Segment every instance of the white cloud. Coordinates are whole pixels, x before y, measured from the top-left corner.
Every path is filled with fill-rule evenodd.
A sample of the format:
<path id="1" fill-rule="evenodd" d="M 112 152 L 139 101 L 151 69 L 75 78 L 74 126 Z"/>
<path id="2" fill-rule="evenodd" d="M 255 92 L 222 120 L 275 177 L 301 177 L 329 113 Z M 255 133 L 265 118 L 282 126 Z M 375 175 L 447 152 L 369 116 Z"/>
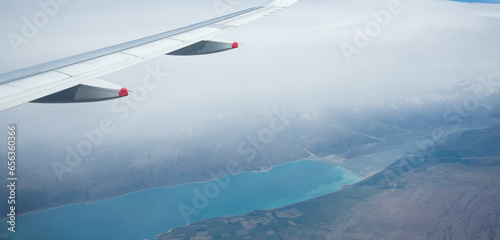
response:
<path id="1" fill-rule="evenodd" d="M 145 136 L 163 134 L 223 112 L 243 112 L 265 106 L 347 102 L 357 101 L 361 102 L 390 94 L 413 95 L 447 86 L 459 80 L 498 70 L 500 50 L 499 5 L 469 4 L 436 0 L 402 1 L 405 11 L 393 17 L 390 24 L 348 64 L 339 48 L 340 43 L 353 41 L 356 27 L 361 28 L 373 20 L 370 12 L 386 9 L 388 0 L 325 1 L 320 0 L 302 0 L 289 9 L 240 28 L 229 31 L 220 37 L 241 42 L 242 46 L 237 50 L 214 55 L 194 57 L 181 57 L 165 56 L 103 78 L 128 87 L 136 86 L 146 73 L 145 67 L 159 65 L 172 74 L 171 78 L 155 91 L 126 120 L 117 122 L 117 130 L 108 140 L 120 137 L 131 138 L 139 133 Z M 138 38 L 217 16 L 211 1 L 151 1 L 147 3 L 134 1 L 74 1 L 69 3 L 17 54 L 10 48 L 6 37 L 0 39 L 1 63 L 0 72 L 20 68 Z M 110 102 L 67 105 L 42 105 L 26 104 L 0 113 L 1 122 L 17 122 L 32 139 L 56 134 L 66 141 L 78 141 L 80 129 L 93 128 L 102 117 L 114 117 L 110 109 Z M 0 35 L 6 36 L 8 32 L 19 31 L 21 18 L 37 11 L 36 1 L 10 2 L 12 8 L 1 13 Z M 239 9 L 264 1 L 246 1 Z"/>

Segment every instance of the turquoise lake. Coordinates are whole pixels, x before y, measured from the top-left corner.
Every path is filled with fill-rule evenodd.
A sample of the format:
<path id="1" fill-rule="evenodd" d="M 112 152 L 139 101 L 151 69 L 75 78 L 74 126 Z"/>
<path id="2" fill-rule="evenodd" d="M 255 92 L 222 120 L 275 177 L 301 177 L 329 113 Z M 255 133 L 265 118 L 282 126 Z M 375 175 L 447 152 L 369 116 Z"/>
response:
<path id="1" fill-rule="evenodd" d="M 24 240 L 37 239 L 65 240 L 70 239 L 131 239 L 135 240 L 146 239 L 154 239 L 154 236 L 175 227 L 186 225 L 186 220 L 192 222 L 220 216 L 245 214 L 256 209 L 270 209 L 310 199 L 331 192 L 339 190 L 341 185 L 354 183 L 362 179 L 349 171 L 330 163 L 306 160 L 302 160 L 275 167 L 266 172 L 246 172 L 205 183 L 196 183 L 166 188 L 156 188 L 133 193 L 116 198 L 88 204 L 80 204 L 65 206 L 40 212 L 32 213 L 18 217 L 16 224 L 16 233 L 8 234 L 7 239 L 20 239 Z M 0 224 L 3 233 L 7 232 L 7 224 L 5 219 Z M 185 211 L 183 216 L 180 209 Z"/>
<path id="2" fill-rule="evenodd" d="M 476 3 L 487 3 L 496 4 L 500 3 L 500 0 L 452 0 L 455 1 L 459 2 Z"/>

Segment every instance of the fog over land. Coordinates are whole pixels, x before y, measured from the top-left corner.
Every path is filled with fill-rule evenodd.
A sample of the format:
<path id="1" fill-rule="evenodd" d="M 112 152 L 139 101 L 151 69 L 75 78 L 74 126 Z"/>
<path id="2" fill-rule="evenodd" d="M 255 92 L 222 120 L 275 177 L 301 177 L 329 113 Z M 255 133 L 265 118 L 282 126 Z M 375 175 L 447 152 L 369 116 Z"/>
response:
<path id="1" fill-rule="evenodd" d="M 427 138 L 437 126 L 453 126 L 455 122 L 443 118 L 443 114 L 451 108 L 451 115 L 468 122 L 460 127 L 484 127 L 498 122 L 483 113 L 497 103 L 483 99 L 499 91 L 500 6 L 430 0 L 401 2 L 396 14 L 390 14 L 390 20 L 380 23 L 373 17 L 389 11 L 388 1 L 371 0 L 341 1 L 302 0 L 288 9 L 216 37 L 242 43 L 239 49 L 214 55 L 187 57 L 165 56 L 109 75 L 102 78 L 137 91 L 125 100 L 85 104 L 57 105 L 25 104 L 0 113 L 0 126 L 15 123 L 19 130 L 19 195 L 26 194 L 25 206 L 29 210 L 114 197 L 133 191 L 159 186 L 168 186 L 211 179 L 210 172 L 222 173 L 231 159 L 240 162 L 241 170 L 258 170 L 309 156 L 303 147 L 317 155 L 340 155 L 345 158 L 358 157 L 364 154 L 351 151 L 357 147 L 384 142 L 389 135 L 415 133 L 415 137 Z M 29 19 L 42 9 L 36 1 L 10 2 L 11 7 L 2 9 L 0 25 L 0 72 L 5 72 L 120 43 L 216 17 L 223 12 L 213 6 L 218 1 L 151 1 L 147 3 L 134 1 L 74 1 L 60 6 L 58 13 L 25 44 L 19 45 L 17 52 L 7 37 L 10 32 L 21 34 L 23 16 Z M 400 155 L 419 147 L 411 141 L 397 152 L 382 147 L 393 155 L 380 162 L 374 162 L 365 169 L 354 163 L 348 165 L 350 169 L 363 176 L 367 176 L 386 167 Z M 250 142 L 277 117 L 286 128 L 273 132 L 273 138 L 260 149 Z M 160 72 L 163 80 L 153 90 L 141 92 L 142 80 L 152 72 Z M 356 47 L 355 38 L 371 24 L 379 25 L 379 32 L 370 36 L 366 46 Z M 477 81 L 480 77 L 487 80 L 490 87 L 481 89 L 477 104 L 464 100 L 477 96 Z M 246 1 L 228 9 L 227 13 L 259 4 L 265 1 Z M 453 106 L 466 103 L 473 113 L 465 119 Z M 85 156 L 74 156 L 82 142 L 92 142 Z M 346 57 L 341 48 L 347 43 L 358 51 Z M 291 114 L 290 119 L 283 121 L 279 116 Z M 252 156 L 250 149 L 257 153 L 250 162 L 245 160 Z"/>

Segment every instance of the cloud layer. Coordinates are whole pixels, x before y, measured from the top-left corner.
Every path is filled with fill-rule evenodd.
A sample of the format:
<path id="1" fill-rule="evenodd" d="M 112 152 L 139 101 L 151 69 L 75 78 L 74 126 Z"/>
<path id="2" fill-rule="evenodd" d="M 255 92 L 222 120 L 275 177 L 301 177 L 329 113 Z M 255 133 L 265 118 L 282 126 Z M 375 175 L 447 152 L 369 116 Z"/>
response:
<path id="1" fill-rule="evenodd" d="M 387 98 L 406 98 L 448 87 L 459 81 L 498 71 L 500 51 L 500 6 L 431 0 L 413 1 L 401 1 L 402 12 L 392 15 L 385 27 L 373 16 L 387 10 L 391 1 L 383 0 L 328 1 L 323 0 L 302 0 L 287 10 L 234 30 L 217 37 L 240 42 L 240 49 L 215 55 L 188 57 L 165 56 L 102 78 L 134 90 L 140 88 L 142 79 L 149 74 L 147 69 L 158 67 L 169 75 L 155 90 L 146 92 L 147 96 L 128 99 L 134 103 L 133 108 L 125 102 L 108 102 L 68 105 L 50 105 L 26 104 L 0 113 L 0 127 L 15 122 L 19 127 L 20 141 L 50 149 L 54 156 L 64 155 L 66 146 L 76 146 L 84 137 L 82 132 L 98 128 L 102 119 L 111 119 L 115 130 L 104 137 L 104 146 L 112 150 L 113 144 L 127 142 L 132 145 L 146 139 L 172 139 L 197 132 L 213 133 L 225 127 L 221 119 L 243 119 L 233 131 L 245 131 L 240 128 L 252 125 L 250 115 L 278 106 L 342 106 L 348 108 L 368 109 Z M 32 38 L 16 52 L 6 36 L 11 32 L 20 33 L 23 26 L 23 17 L 30 19 L 42 9 L 36 1 L 10 2 L 11 6 L 1 14 L 0 34 L 6 37 L 0 38 L 0 73 L 120 43 L 215 17 L 222 13 L 215 3 L 225 3 L 229 12 L 259 4 L 264 1 L 247 1 L 233 6 L 228 3 L 237 1 L 165 1 L 155 0 L 147 3 L 132 1 L 71 1 L 61 7 L 56 15 Z M 345 43 L 355 46 L 356 35 L 375 22 L 381 26 L 378 32 L 369 37 L 369 42 L 347 60 L 340 46 Z M 117 110 L 115 104 L 128 107 L 128 114 Z M 42 168 L 51 169 L 50 162 L 39 163 Z"/>

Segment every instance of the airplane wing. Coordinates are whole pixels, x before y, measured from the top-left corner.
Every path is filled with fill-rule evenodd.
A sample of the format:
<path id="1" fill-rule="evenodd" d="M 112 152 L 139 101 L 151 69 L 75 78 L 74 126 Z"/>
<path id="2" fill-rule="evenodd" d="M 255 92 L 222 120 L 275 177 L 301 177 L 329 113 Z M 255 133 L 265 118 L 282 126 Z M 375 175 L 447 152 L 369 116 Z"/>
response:
<path id="1" fill-rule="evenodd" d="M 117 45 L 32 67 L 11 72 L 0 75 L 0 111 L 28 102 L 53 103 L 66 103 L 99 101 L 128 96 L 127 90 L 109 82 L 104 81 L 97 78 L 166 54 L 175 55 L 195 55 L 212 53 L 238 48 L 237 42 L 219 42 L 210 40 L 215 35 L 230 29 L 235 28 L 285 8 L 296 2 L 298 0 L 276 0 L 267 4 L 251 8 L 238 12 L 185 27 Z"/>

